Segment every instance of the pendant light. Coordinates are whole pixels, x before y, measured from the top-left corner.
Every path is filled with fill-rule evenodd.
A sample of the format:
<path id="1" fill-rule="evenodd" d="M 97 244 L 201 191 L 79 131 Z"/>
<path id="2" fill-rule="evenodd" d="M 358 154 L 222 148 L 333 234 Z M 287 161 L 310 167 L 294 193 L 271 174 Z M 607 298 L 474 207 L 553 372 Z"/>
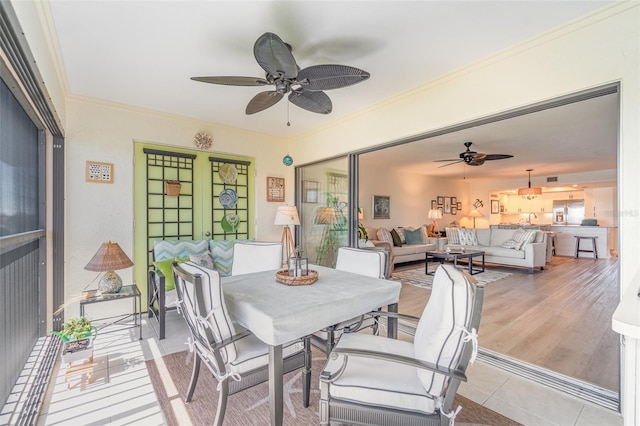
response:
<path id="1" fill-rule="evenodd" d="M 525 170 L 529 173 L 528 188 L 519 188 L 517 194 L 528 200 L 531 200 L 542 194 L 542 188 L 538 187 L 531 187 L 531 171 L 534 169 L 529 169 Z"/>

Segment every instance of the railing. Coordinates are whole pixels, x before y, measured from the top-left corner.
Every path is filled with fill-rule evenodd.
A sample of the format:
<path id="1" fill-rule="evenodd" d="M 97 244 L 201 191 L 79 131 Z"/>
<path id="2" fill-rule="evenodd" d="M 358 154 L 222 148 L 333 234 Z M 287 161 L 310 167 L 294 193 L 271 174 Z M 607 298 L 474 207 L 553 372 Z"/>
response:
<path id="1" fill-rule="evenodd" d="M 41 230 L 29 232 L 0 238 L 0 320 L 3 324 L 0 328 L 0 357 L 3 361 L 0 368 L 0 407 L 4 404 L 41 333 L 41 324 L 43 320 L 41 310 L 41 283 L 45 281 L 42 276 L 44 261 L 42 257 L 44 252 L 43 248 L 45 232 Z"/>

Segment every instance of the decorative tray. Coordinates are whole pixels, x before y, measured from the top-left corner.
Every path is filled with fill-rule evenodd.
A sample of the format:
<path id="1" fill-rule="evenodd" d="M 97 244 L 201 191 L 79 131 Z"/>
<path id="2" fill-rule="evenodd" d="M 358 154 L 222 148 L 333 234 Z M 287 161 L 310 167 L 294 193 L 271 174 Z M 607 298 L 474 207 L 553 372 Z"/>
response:
<path id="1" fill-rule="evenodd" d="M 309 270 L 307 276 L 303 276 L 293 277 L 288 275 L 288 270 L 281 270 L 276 273 L 276 281 L 279 283 L 291 286 L 304 285 L 310 285 L 314 283 L 318 280 L 318 272 L 314 270 Z"/>

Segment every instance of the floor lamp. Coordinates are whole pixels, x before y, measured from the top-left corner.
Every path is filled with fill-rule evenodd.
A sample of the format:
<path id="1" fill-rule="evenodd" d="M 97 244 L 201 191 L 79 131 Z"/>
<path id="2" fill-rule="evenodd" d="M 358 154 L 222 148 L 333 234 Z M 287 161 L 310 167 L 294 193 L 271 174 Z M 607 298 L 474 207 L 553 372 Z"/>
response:
<path id="1" fill-rule="evenodd" d="M 476 226 L 475 221 L 477 216 L 478 217 L 483 217 L 483 215 L 476 209 L 474 209 L 470 211 L 467 216 L 469 217 L 473 217 L 473 228 L 477 227 Z"/>
<path id="2" fill-rule="evenodd" d="M 285 263 L 289 256 L 295 249 L 294 240 L 291 231 L 290 226 L 300 225 L 298 213 L 295 206 L 279 206 L 276 215 L 274 223 L 276 225 L 284 225 L 281 241 L 283 245 L 283 264 Z"/>

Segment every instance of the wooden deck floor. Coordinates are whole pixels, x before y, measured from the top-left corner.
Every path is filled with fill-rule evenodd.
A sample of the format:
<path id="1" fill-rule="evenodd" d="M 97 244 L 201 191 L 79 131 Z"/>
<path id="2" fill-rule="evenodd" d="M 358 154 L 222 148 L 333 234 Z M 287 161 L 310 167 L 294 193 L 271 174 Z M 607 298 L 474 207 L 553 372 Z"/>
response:
<path id="1" fill-rule="evenodd" d="M 543 271 L 529 274 L 525 270 L 488 265 L 488 268 L 512 273 L 510 277 L 488 284 L 485 288 L 485 298 L 479 336 L 480 346 L 495 352 L 618 392 L 619 370 L 619 336 L 611 330 L 611 317 L 619 301 L 618 278 L 618 261 L 616 257 L 595 260 L 555 257 Z M 399 307 L 400 312 L 420 316 L 428 299 L 429 291 L 403 284 Z M 398 265 L 397 270 L 417 266 L 413 264 Z"/>

